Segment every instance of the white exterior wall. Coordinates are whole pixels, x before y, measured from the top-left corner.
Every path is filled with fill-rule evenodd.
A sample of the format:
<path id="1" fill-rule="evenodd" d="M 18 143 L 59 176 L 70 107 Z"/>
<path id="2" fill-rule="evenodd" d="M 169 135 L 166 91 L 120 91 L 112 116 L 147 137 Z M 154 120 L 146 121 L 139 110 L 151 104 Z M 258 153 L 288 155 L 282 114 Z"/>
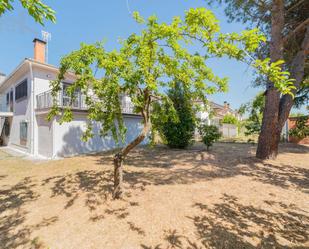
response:
<path id="1" fill-rule="evenodd" d="M 37 141 L 37 151 L 38 155 L 39 155 L 49 158 L 53 157 L 53 122 L 50 122 L 46 121 L 46 115 L 39 115 L 36 117 L 38 128 L 37 134 L 38 132 Z"/>
<path id="2" fill-rule="evenodd" d="M 99 136 L 99 131 L 100 127 L 99 124 L 95 126 L 94 130 L 95 136 L 87 142 L 82 142 L 81 137 L 86 128 L 87 117 L 85 113 L 74 113 L 74 119 L 72 122 L 60 124 L 54 120 L 53 129 L 53 140 L 54 138 L 53 149 L 54 151 L 53 156 L 56 157 L 73 156 L 71 155 L 82 154 L 92 152 L 96 152 L 105 151 L 116 148 L 117 146 L 112 136 L 108 136 L 103 138 Z M 126 144 L 130 142 L 138 135 L 142 128 L 141 117 L 125 115 L 124 117 L 124 121 L 127 128 L 127 134 L 125 142 Z M 143 145 L 147 143 L 147 140 L 143 141 Z"/>
<path id="3" fill-rule="evenodd" d="M 31 139 L 30 141 L 31 135 L 31 106 L 30 102 L 31 92 L 31 81 L 30 72 L 19 77 L 2 93 L 6 96 L 6 93 L 12 89 L 13 89 L 13 98 L 14 100 L 13 105 L 14 115 L 12 119 L 11 129 L 8 144 L 10 146 L 16 147 L 21 150 L 30 153 L 31 149 Z M 15 100 L 15 87 L 20 83 L 27 78 L 27 88 L 28 86 L 27 98 L 17 102 Z M 28 123 L 27 140 L 26 146 L 20 145 L 20 122 L 25 121 Z M 5 107 L 6 105 L 6 97 L 4 97 L 5 101 Z"/>
<path id="4" fill-rule="evenodd" d="M 52 127 L 50 127 L 50 123 L 47 123 L 46 118 L 48 117 L 45 115 L 35 115 L 34 122 L 34 155 L 41 155 L 47 157 L 53 157 L 53 147 L 49 148 L 49 145 L 53 145 L 53 141 L 49 140 L 54 138 L 49 133 L 45 134 L 40 134 L 46 132 L 52 132 Z M 57 72 L 46 69 L 33 67 L 34 87 L 34 109 L 36 109 L 37 103 L 36 96 L 47 91 L 51 90 L 50 81 L 57 79 Z M 40 139 L 47 139 L 47 148 L 42 148 L 42 144 Z M 73 79 L 67 79 L 68 82 L 73 81 Z"/>
<path id="5" fill-rule="evenodd" d="M 12 119 L 11 130 L 8 145 L 19 149 L 25 152 L 30 153 L 36 156 L 41 155 L 49 158 L 54 157 L 68 156 L 78 154 L 109 150 L 117 147 L 117 146 L 111 135 L 102 139 L 99 135 L 99 124 L 95 129 L 95 136 L 87 142 L 81 141 L 81 136 L 86 127 L 87 116 L 87 112 L 75 112 L 75 116 L 73 121 L 69 123 L 65 123 L 61 125 L 54 119 L 51 123 L 46 120 L 48 111 L 44 113 L 36 110 L 36 95 L 50 90 L 50 81 L 56 79 L 57 75 L 57 69 L 53 68 L 49 68 L 44 65 L 34 63 L 36 62 L 27 61 L 22 63 L 5 83 L 8 87 L 0 86 L 1 108 L 6 110 L 6 93 L 12 89 L 14 90 L 13 94 L 15 98 L 15 86 L 27 78 L 27 83 L 28 91 L 26 99 L 16 102 L 14 101 L 14 113 Z M 124 121 L 127 128 L 126 144 L 132 141 L 138 135 L 142 128 L 141 117 L 134 115 L 124 115 Z M 20 121 L 28 121 L 27 142 L 25 147 L 20 145 Z M 65 81 L 70 82 L 74 81 L 74 76 L 68 75 Z M 149 141 L 145 140 L 144 144 Z"/>
<path id="6" fill-rule="evenodd" d="M 7 111 L 6 102 L 6 94 L 2 93 L 0 93 L 0 112 L 5 112 Z"/>

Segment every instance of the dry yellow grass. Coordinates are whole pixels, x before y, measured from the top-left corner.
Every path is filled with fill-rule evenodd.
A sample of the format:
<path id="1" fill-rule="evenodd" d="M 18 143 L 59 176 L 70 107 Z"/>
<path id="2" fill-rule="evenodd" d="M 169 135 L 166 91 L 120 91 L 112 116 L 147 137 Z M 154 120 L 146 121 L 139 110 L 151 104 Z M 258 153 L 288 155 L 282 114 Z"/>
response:
<path id="1" fill-rule="evenodd" d="M 157 147 L 153 149 L 141 148 L 135 150 L 126 161 L 125 172 L 125 184 L 126 192 L 124 200 L 111 201 L 112 175 L 112 155 L 108 153 L 100 155 L 69 158 L 56 161 L 32 162 L 0 154 L 0 248 L 49 248 L 53 249 L 86 248 L 129 248 L 160 249 L 171 248 L 196 249 L 203 248 L 229 249 L 234 248 L 309 248 L 308 238 L 309 226 L 309 147 L 282 144 L 277 161 L 259 161 L 253 157 L 255 146 L 245 144 L 216 144 L 211 152 L 206 152 L 203 147 L 197 146 L 185 151 L 167 149 L 163 147 Z"/>

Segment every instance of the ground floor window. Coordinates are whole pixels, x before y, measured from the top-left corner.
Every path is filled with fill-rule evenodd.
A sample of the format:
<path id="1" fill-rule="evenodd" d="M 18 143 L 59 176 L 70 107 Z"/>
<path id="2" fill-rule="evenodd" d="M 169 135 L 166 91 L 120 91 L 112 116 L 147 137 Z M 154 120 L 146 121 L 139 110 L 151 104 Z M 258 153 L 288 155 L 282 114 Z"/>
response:
<path id="1" fill-rule="evenodd" d="M 20 121 L 20 145 L 26 146 L 27 145 L 28 131 L 28 123 L 26 121 L 22 121 L 21 123 Z"/>

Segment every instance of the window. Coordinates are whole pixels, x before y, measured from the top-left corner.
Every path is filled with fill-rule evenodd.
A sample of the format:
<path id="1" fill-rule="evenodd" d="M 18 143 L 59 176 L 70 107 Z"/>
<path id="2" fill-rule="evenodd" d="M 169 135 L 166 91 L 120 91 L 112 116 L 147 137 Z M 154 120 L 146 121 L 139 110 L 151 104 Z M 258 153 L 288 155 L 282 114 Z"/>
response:
<path id="1" fill-rule="evenodd" d="M 20 83 L 20 84 L 16 86 L 15 91 L 15 101 L 20 100 L 26 97 L 27 97 L 27 91 L 28 89 L 27 84 L 27 80 L 24 80 L 24 81 Z"/>
<path id="2" fill-rule="evenodd" d="M 3 130 L 4 128 L 4 134 L 7 138 L 10 134 L 10 124 L 8 119 L 6 116 L 5 120 Z"/>
<path id="3" fill-rule="evenodd" d="M 74 93 L 74 100 L 72 104 L 71 102 L 71 98 L 67 91 L 68 87 L 69 87 L 72 85 L 68 83 L 63 83 L 63 87 L 62 92 L 63 90 L 62 105 L 65 106 L 70 106 L 71 103 L 72 105 L 72 107 L 75 108 L 79 108 L 80 106 L 81 101 L 80 98 L 80 90 L 76 90 Z"/>
<path id="4" fill-rule="evenodd" d="M 24 121 L 23 121 L 21 122 L 20 123 L 20 145 L 22 145 L 26 146 L 27 142 L 28 128 L 28 123 Z"/>
<path id="5" fill-rule="evenodd" d="M 7 111 L 8 111 L 12 112 L 13 110 L 13 90 L 9 90 L 11 91 L 6 94 L 6 99 Z"/>

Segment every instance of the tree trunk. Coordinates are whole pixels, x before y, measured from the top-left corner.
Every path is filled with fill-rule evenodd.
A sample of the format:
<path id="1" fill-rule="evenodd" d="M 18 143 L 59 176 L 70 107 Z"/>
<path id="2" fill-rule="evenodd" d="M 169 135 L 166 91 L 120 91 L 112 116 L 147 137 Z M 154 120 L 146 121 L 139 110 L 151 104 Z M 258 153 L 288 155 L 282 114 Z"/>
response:
<path id="1" fill-rule="evenodd" d="M 123 191 L 123 156 L 121 152 L 120 152 L 116 154 L 114 158 L 114 186 L 113 197 L 114 199 L 118 199 L 122 197 Z"/>
<path id="2" fill-rule="evenodd" d="M 262 125 L 257 148 L 256 157 L 262 159 L 275 158 L 278 153 L 278 145 L 279 145 L 281 129 L 279 123 L 279 114 L 280 92 L 275 88 L 273 83 L 269 82 L 267 85 L 265 100 L 265 106 L 264 110 L 263 115 Z M 284 7 L 283 0 L 273 0 L 273 3 L 271 13 L 271 32 L 270 55 L 271 61 L 274 62 L 283 59 L 283 38 L 282 33 L 284 25 Z"/>
<path id="3" fill-rule="evenodd" d="M 123 163 L 125 158 L 130 151 L 139 144 L 143 141 L 149 131 L 151 126 L 150 121 L 147 114 L 147 116 L 142 115 L 144 116 L 144 127 L 141 133 L 130 143 L 118 153 L 114 156 L 114 184 L 113 197 L 114 199 L 118 199 L 122 198 L 123 194 Z"/>
<path id="4" fill-rule="evenodd" d="M 293 90 L 293 94 L 295 95 L 300 86 L 304 79 L 304 71 L 306 59 L 306 55 L 307 57 L 309 53 L 309 24 L 308 24 L 300 49 L 295 56 L 291 64 L 291 78 L 295 79 L 295 83 L 294 84 L 296 88 L 297 89 Z M 286 121 L 289 115 L 291 109 L 294 103 L 293 97 L 289 94 L 287 94 L 282 97 L 280 102 L 279 117 L 279 122 L 282 127 Z"/>
<path id="5" fill-rule="evenodd" d="M 265 108 L 263 114 L 263 120 L 261 130 L 259 137 L 257 150 L 256 157 L 261 159 L 276 158 L 278 151 L 278 146 L 280 139 L 280 130 L 278 126 L 278 114 L 280 95 L 276 89 L 271 89 L 267 91 L 266 96 Z"/>

